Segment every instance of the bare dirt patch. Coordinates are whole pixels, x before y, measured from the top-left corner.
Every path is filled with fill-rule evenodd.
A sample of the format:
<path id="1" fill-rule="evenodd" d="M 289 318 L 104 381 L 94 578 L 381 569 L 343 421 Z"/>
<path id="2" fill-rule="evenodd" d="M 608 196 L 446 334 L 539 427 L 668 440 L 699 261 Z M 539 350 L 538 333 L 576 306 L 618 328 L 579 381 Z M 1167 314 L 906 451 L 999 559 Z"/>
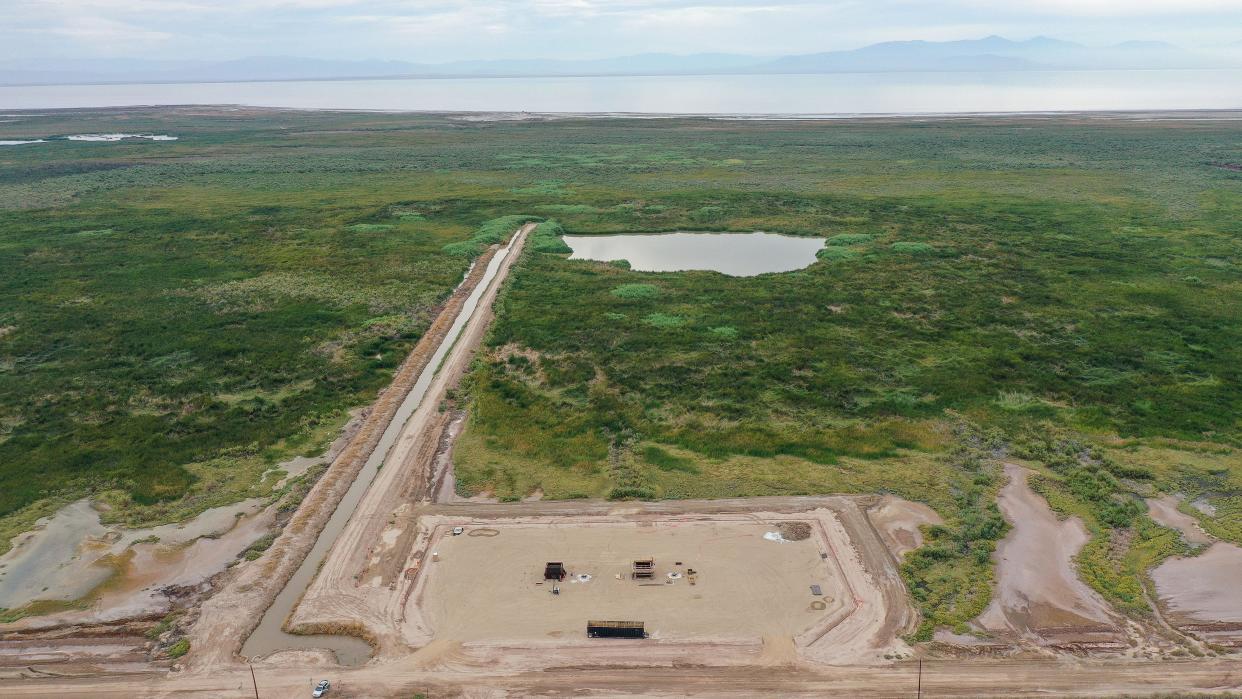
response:
<path id="1" fill-rule="evenodd" d="M 505 525 L 495 537 L 438 536 L 427 571 L 428 581 L 419 600 L 437 638 L 461 641 L 583 639 L 588 619 L 644 621 L 651 636 L 662 639 L 694 639 L 732 637 L 796 636 L 830 613 L 829 606 L 815 611 L 810 604 L 827 600 L 834 612 L 849 589 L 810 536 L 810 524 L 800 523 L 801 540 L 781 543 L 763 539 L 768 523 L 718 522 L 537 526 Z M 654 558 L 654 578 L 637 580 L 630 578 L 633 560 Z M 569 573 L 564 581 L 544 581 L 544 566 L 547 561 L 563 561 Z M 822 595 L 813 595 L 810 585 L 819 585 Z"/>
<path id="2" fill-rule="evenodd" d="M 943 520 L 935 510 L 922 503 L 913 502 L 889 495 L 882 498 L 880 502 L 867 510 L 868 517 L 876 528 L 885 544 L 896 558 L 901 558 L 905 553 L 923 546 L 922 526 L 943 524 Z"/>
<path id="3" fill-rule="evenodd" d="M 757 662 L 762 654 L 774 663 L 789 654 L 774 649 L 794 648 L 800 661 L 875 663 L 910 652 L 899 639 L 911 614 L 903 589 L 876 582 L 897 579 L 889 556 L 853 503 L 842 497 L 839 511 L 803 503 L 799 518 L 760 511 L 761 501 L 744 510 L 739 500 L 714 514 L 694 513 L 694 501 L 621 507 L 564 503 L 438 506 L 419 520 L 421 551 L 410 555 L 409 592 L 396 591 L 404 601 L 399 633 L 412 648 L 444 641 L 463 642 L 462 657 L 489 658 L 502 646 L 507 661 L 528 670 L 571 652 L 581 663 L 617 662 L 659 652 L 683 662 Z M 589 619 L 645 621 L 652 645 L 623 649 L 584 637 Z M 563 561 L 569 574 L 560 584 L 542 579 L 547 561 Z M 631 578 L 633 560 L 655 558 L 655 575 L 650 579 Z M 531 654 L 532 649 L 564 648 L 547 658 Z M 791 540 L 776 535 L 782 526 L 805 539 Z M 471 519 L 490 510 L 499 518 Z M 541 513 L 537 516 L 512 518 L 516 512 Z M 474 537 L 477 528 L 498 535 Z M 454 526 L 464 526 L 464 535 L 451 535 Z"/>

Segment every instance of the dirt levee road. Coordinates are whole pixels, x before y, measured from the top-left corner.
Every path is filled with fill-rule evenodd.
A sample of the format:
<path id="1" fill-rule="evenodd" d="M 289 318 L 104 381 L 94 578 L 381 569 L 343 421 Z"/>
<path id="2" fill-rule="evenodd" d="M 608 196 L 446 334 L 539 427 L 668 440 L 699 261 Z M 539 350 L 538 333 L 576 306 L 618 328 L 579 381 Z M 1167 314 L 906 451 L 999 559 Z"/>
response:
<path id="1" fill-rule="evenodd" d="M 470 294 L 483 277 L 484 271 L 495 251 L 491 249 L 477 261 L 459 288 L 452 294 L 435 320 L 396 373 L 392 382 L 381 394 L 348 444 L 334 460 L 267 553 L 257 561 L 244 565 L 226 587 L 203 604 L 200 616 L 190 635 L 194 652 L 189 659 L 191 667 L 206 668 L 232 662 L 243 642 L 258 623 L 278 593 L 299 567 L 350 486 L 371 457 L 408 394 L 451 328 Z"/>
<path id="2" fill-rule="evenodd" d="M 448 389 L 457 384 L 466 371 L 493 318 L 492 306 L 513 264 L 519 257 L 533 224 L 528 224 L 515 233 L 508 246 L 477 266 L 488 266 L 480 292 L 463 311 L 464 326 L 445 355 L 416 409 L 405 422 L 377 476 L 328 554 L 320 571 L 290 618 L 290 626 L 302 629 L 354 629 L 364 632 L 384 652 L 394 649 L 408 651 L 401 643 L 399 623 L 402 594 L 412 582 L 401 572 L 409 567 L 416 521 L 410 514 L 412 504 L 429 497 L 432 464 L 440 435 L 450 416 L 440 408 Z"/>

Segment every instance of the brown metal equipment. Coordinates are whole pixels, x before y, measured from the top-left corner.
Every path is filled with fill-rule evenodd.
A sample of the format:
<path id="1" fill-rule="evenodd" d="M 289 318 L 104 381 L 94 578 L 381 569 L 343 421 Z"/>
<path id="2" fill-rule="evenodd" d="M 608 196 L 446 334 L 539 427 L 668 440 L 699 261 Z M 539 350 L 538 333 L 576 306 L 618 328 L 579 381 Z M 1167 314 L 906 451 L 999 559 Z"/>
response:
<path id="1" fill-rule="evenodd" d="M 547 562 L 545 565 L 544 580 L 551 580 L 560 581 L 564 580 L 567 575 L 563 562 Z"/>
<path id="2" fill-rule="evenodd" d="M 644 622 L 628 621 L 593 621 L 587 621 L 587 636 L 593 638 L 646 638 Z"/>
<path id="3" fill-rule="evenodd" d="M 654 558 L 634 560 L 632 568 L 632 579 L 653 579 L 655 576 Z"/>

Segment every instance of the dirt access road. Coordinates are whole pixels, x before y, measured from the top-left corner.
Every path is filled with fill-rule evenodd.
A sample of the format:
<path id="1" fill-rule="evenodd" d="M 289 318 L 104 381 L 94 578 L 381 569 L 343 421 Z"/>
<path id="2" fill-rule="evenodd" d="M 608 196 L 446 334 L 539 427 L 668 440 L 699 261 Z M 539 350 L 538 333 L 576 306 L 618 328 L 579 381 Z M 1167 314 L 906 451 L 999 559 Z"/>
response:
<path id="1" fill-rule="evenodd" d="M 415 503 L 429 499 L 431 491 L 431 464 L 451 412 L 441 409 L 449 388 L 456 386 L 465 374 L 493 319 L 493 304 L 533 225 L 526 225 L 515 234 L 507 250 L 497 254 L 495 275 L 485 288 L 459 337 L 448 351 L 417 408 L 407 420 L 380 471 L 330 551 L 319 572 L 291 616 L 289 627 L 300 630 L 331 631 L 344 628 L 366 637 L 382 650 L 400 644 L 398 631 L 389 623 L 400 616 L 402 584 L 408 584 L 407 570 L 418 525 L 413 513 Z M 400 650 L 407 653 L 414 649 L 402 646 Z"/>
<path id="2" fill-rule="evenodd" d="M 447 337 L 466 305 L 468 297 L 484 279 L 486 269 L 499 249 L 492 248 L 479 258 L 459 288 L 452 294 L 439 314 L 364 419 L 361 426 L 303 502 L 278 539 L 262 558 L 242 566 L 226 586 L 203 604 L 198 620 L 189 635 L 194 652 L 187 658 L 191 667 L 205 670 L 234 664 L 241 646 L 311 550 L 347 491 L 376 451 L 384 451 L 380 442 L 413 388 Z M 482 336 L 479 330 L 485 323 L 471 323 L 444 360 L 441 372 L 463 366 Z M 534 225 L 526 225 L 515 233 L 509 256 L 480 305 L 490 314 L 490 305 L 513 260 L 518 258 L 523 244 Z M 429 389 L 419 408 L 438 405 Z M 371 484 L 368 494 L 392 485 L 390 476 L 383 483 Z M 395 449 L 406 442 L 413 418 L 409 419 Z M 366 502 L 374 509 L 375 499 Z M 350 521 L 359 519 L 356 512 Z"/>
<path id="3" fill-rule="evenodd" d="M 341 671 L 310 667 L 257 669 L 256 679 L 262 699 L 300 699 L 309 695 L 312 678 L 330 676 L 335 697 L 409 697 L 421 692 L 431 697 L 625 696 L 798 697 L 914 697 L 919 680 L 917 663 L 906 662 L 884 667 L 813 667 L 794 665 L 733 667 L 676 665 L 654 652 L 643 663 L 617 662 L 611 666 L 583 667 L 566 658 L 561 666 L 535 672 L 509 672 L 499 656 L 491 665 L 464 665 L 443 649 L 429 648 L 404 661 Z M 1242 691 L 1242 660 L 1226 659 L 1144 662 L 1066 659 L 1052 660 L 936 660 L 923 662 L 922 697 L 1098 697 L 1203 694 L 1227 696 Z M 210 673 L 138 676 L 43 677 L 4 683 L 5 697 L 201 697 L 241 699 L 255 696 L 247 667 L 236 665 Z"/>

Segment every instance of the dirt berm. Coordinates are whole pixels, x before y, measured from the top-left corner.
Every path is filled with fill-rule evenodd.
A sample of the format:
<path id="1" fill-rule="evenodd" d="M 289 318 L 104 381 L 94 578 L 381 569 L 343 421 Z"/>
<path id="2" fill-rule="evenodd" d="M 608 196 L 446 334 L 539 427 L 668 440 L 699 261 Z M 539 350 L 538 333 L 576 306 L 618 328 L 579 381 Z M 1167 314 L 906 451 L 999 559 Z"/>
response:
<path id="1" fill-rule="evenodd" d="M 187 658 L 189 668 L 204 668 L 232 662 L 244 640 L 259 622 L 264 612 L 304 559 L 338 504 L 378 444 L 381 437 L 432 355 L 442 342 L 469 295 L 482 278 L 489 262 L 498 248 L 493 247 L 477 260 L 462 283 L 447 300 L 427 331 L 398 369 L 392 381 L 367 411 L 360 427 L 349 443 L 334 460 L 265 555 L 256 561 L 240 566 L 236 576 L 219 592 L 204 603 L 198 621 L 189 633 L 194 653 Z"/>

